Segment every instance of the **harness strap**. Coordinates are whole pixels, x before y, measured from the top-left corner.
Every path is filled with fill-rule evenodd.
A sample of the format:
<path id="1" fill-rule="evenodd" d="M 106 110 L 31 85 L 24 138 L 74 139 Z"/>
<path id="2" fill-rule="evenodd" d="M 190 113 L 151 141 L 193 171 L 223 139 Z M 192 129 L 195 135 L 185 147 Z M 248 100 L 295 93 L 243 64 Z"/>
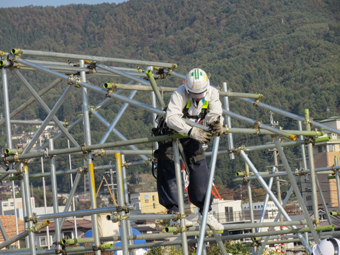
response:
<path id="1" fill-rule="evenodd" d="M 194 157 L 190 158 L 190 160 L 189 160 L 191 164 L 195 163 L 201 160 L 205 159 L 205 154 L 201 154 L 203 155 L 198 155 Z"/>
<path id="2" fill-rule="evenodd" d="M 183 110 L 183 117 L 185 118 L 189 118 L 198 120 L 199 119 L 203 120 L 204 119 L 208 112 L 208 108 L 209 104 L 206 100 L 202 106 L 202 109 L 200 113 L 197 115 L 192 115 L 188 114 L 189 109 L 191 105 L 191 101 L 188 101 L 185 108 Z"/>

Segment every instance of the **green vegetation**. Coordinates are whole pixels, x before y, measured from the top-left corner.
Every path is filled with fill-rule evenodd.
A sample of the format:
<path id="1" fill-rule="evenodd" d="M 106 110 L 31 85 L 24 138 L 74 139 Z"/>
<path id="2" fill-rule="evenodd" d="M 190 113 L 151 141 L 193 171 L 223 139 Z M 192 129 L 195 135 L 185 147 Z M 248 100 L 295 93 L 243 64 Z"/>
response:
<path id="1" fill-rule="evenodd" d="M 63 52 L 123 58 L 162 61 L 167 61 L 178 64 L 178 72 L 184 74 L 193 67 L 200 67 L 211 74 L 211 82 L 215 86 L 227 81 L 229 89 L 236 92 L 255 92 L 264 94 L 263 102 L 303 116 L 304 108 L 309 108 L 313 119 L 321 119 L 337 114 L 340 106 L 340 94 L 338 89 L 340 82 L 340 22 L 340 8 L 337 0 L 301 0 L 297 1 L 285 0 L 256 0 L 252 1 L 238 0 L 219 0 L 211 1 L 195 0 L 175 1 L 156 0 L 131 0 L 122 4 L 72 5 L 57 7 L 0 8 L 0 30 L 1 50 L 8 52 L 13 48 Z M 151 114 L 130 105 L 116 128 L 128 138 L 137 138 L 151 135 Z M 230 160 L 228 156 L 219 156 L 216 181 L 220 184 L 233 188 L 238 186 L 231 181 L 235 172 L 244 171 L 244 163 L 237 155 L 235 160 Z M 81 112 L 81 92 L 75 89 L 57 113 L 58 119 L 73 122 Z M 269 112 L 232 98 L 230 105 L 230 110 L 269 124 Z M 30 96 L 14 74 L 9 71 L 10 89 L 10 106 L 12 110 L 27 100 Z M 48 85 L 54 78 L 36 71 L 23 71 L 25 77 L 38 91 Z M 251 152 L 249 156 L 261 172 L 273 163 L 272 152 Z M 272 141 L 270 137 L 261 137 L 250 135 L 234 135 L 235 146 L 260 144 Z M 17 119 L 46 118 L 46 113 L 35 103 L 16 116 Z M 62 82 L 43 97 L 48 106 L 52 107 L 66 86 L 66 82 Z M 93 117 L 91 119 L 92 143 L 98 143 L 106 128 Z M 115 101 L 98 112 L 110 122 L 123 103 Z M 278 121 L 283 128 L 293 129 L 297 127 L 297 122 L 274 114 L 274 119 Z M 293 159 L 299 156 L 299 148 L 285 149 L 293 168 L 298 165 Z M 183 81 L 172 77 L 158 82 L 160 85 L 178 87 Z M 80 124 L 71 131 L 79 144 L 83 143 L 82 128 Z M 61 191 L 68 192 L 69 182 L 66 176 L 59 176 L 58 181 Z M 88 76 L 88 82 L 100 86 L 105 82 L 117 81 Z M 58 170 L 68 168 L 68 158 L 62 156 L 57 158 Z M 135 98 L 146 103 L 150 103 L 150 93 L 138 92 Z M 104 99 L 101 95 L 90 93 L 89 104 L 94 105 Z M 95 165 L 114 161 L 113 157 L 95 158 Z M 40 171 L 40 162 L 34 160 L 29 168 L 34 172 Z M 130 168 L 128 173 L 150 171 L 143 166 Z M 68 147 L 66 139 L 60 139 L 55 143 L 56 148 Z M 83 158 L 73 157 L 72 164 L 74 168 L 83 164 Z M 220 148 L 227 149 L 227 139 L 222 137 Z M 250 126 L 233 120 L 233 127 Z M 97 171 L 96 175 L 98 184 L 104 171 Z M 34 179 L 34 186 L 41 186 L 41 179 Z M 151 145 L 141 145 L 137 148 L 151 148 Z M 111 136 L 108 141 L 115 141 L 117 137 Z M 5 142 L 1 135 L 0 146 Z M 137 158 L 128 156 L 129 161 Z M 169 95 L 165 95 L 166 103 Z M 4 112 L 1 104 L 0 112 Z M 128 80 L 120 79 L 123 83 Z"/>
<path id="2" fill-rule="evenodd" d="M 231 241 L 226 241 L 224 244 L 226 252 L 234 255 L 241 254 L 246 255 L 251 254 L 251 248 L 247 248 L 243 243 Z M 149 251 L 148 251 L 147 255 L 161 255 L 167 253 L 165 254 L 174 255 L 180 255 L 182 254 L 182 250 L 181 248 L 169 247 L 171 246 L 167 247 L 159 247 L 153 248 Z M 222 254 L 219 247 L 215 244 L 214 244 L 207 247 L 207 254 L 212 255 L 218 255 Z M 266 249 L 265 249 L 263 253 L 265 255 L 273 255 L 280 254 L 272 250 Z M 195 254 L 195 249 L 191 247 L 189 247 L 189 254 Z"/>

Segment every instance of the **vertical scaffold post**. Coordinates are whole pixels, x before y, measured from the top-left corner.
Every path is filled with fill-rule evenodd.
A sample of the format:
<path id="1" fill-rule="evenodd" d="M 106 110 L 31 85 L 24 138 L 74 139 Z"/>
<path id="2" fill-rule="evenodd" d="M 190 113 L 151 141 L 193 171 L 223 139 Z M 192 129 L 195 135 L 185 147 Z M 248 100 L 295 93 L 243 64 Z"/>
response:
<path id="1" fill-rule="evenodd" d="M 78 237 L 77 224 L 77 218 L 78 217 L 74 216 L 74 232 L 76 237 Z M 73 189 L 74 184 L 73 181 L 73 176 L 74 175 L 70 174 L 70 186 L 71 190 L 70 193 Z M 77 210 L 75 208 L 76 205 L 75 204 L 75 199 L 73 195 L 72 198 L 72 205 L 73 211 Z M 70 153 L 69 155 L 69 168 L 71 171 L 72 167 L 72 160 L 71 162 L 72 158 Z M 70 142 L 68 139 L 68 148 L 70 148 Z M 77 176 L 80 174 L 77 174 L 76 178 L 80 179 L 80 176 Z M 79 182 L 78 180 L 77 184 Z"/>
<path id="2" fill-rule="evenodd" d="M 337 169 L 335 173 L 336 182 L 337 188 L 338 204 L 338 210 L 340 213 L 340 185 L 339 174 L 339 170 Z M 338 156 L 335 156 L 334 159 L 334 166 L 338 166 Z"/>
<path id="3" fill-rule="evenodd" d="M 53 155 L 50 159 L 50 165 L 51 185 L 52 194 L 53 206 L 53 211 L 55 214 L 60 212 L 59 211 L 58 201 L 57 190 L 57 179 L 56 175 L 55 158 Z M 57 254 L 58 254 L 61 249 L 61 244 L 60 246 L 61 238 L 61 231 L 59 219 L 58 217 L 56 220 L 55 218 L 55 240 L 57 245 L 55 247 Z M 52 139 L 49 139 L 49 149 L 50 151 L 54 150 L 54 144 Z"/>
<path id="4" fill-rule="evenodd" d="M 208 185 L 205 197 L 204 206 L 202 214 L 202 219 L 197 249 L 197 255 L 201 255 L 203 247 L 205 233 L 207 218 L 209 207 L 211 197 L 211 193 L 215 171 L 218 152 L 218 150 L 220 138 L 219 136 L 214 136 L 214 141 L 212 151 L 210 166 L 210 173 Z"/>
<path id="5" fill-rule="evenodd" d="M 11 128 L 10 117 L 9 96 L 8 91 L 8 87 L 7 70 L 6 68 L 2 68 L 2 77 L 3 89 L 4 109 L 6 133 L 6 138 L 7 146 L 9 149 L 13 149 L 12 142 Z M 3 237 L 5 241 L 8 240 L 8 237 L 5 230 L 1 220 L 0 221 L 0 229 Z M 11 162 L 9 168 L 12 169 L 13 165 Z M 16 203 L 15 200 L 14 203 Z"/>
<path id="6" fill-rule="evenodd" d="M 123 180 L 124 196 L 125 204 L 130 204 L 129 197 L 128 187 L 127 182 L 127 176 L 126 172 L 127 168 L 125 166 L 125 157 L 122 153 L 121 157 L 122 167 L 122 176 Z M 130 221 L 128 219 L 126 222 L 128 236 L 132 236 L 133 234 Z M 133 245 L 134 243 L 134 241 L 130 239 L 129 238 L 128 243 L 129 245 Z M 129 254 L 132 255 L 133 255 L 133 250 L 131 250 Z"/>
<path id="7" fill-rule="evenodd" d="M 26 218 L 28 221 L 28 228 L 31 230 L 33 226 L 33 222 L 32 215 L 33 217 L 31 202 L 30 196 L 29 179 L 28 168 L 27 166 L 23 166 L 23 183 L 24 185 L 23 196 L 25 196 L 25 200 L 26 204 L 24 205 L 22 205 L 26 207 Z M 32 255 L 36 255 L 35 238 L 33 231 L 29 231 L 29 244 L 30 252 Z"/>
<path id="8" fill-rule="evenodd" d="M 313 224 L 317 225 L 319 224 L 318 209 L 318 197 L 317 192 L 316 179 L 317 177 L 315 173 L 314 158 L 313 151 L 313 147 L 312 143 L 308 143 L 307 147 L 308 149 L 308 156 L 310 169 L 310 173 L 312 188 L 312 200 L 313 204 L 314 220 Z M 309 109 L 305 109 L 305 113 L 306 129 L 307 131 L 311 131 L 311 122 L 310 118 Z M 316 241 L 318 240 L 313 240 Z"/>
<path id="9" fill-rule="evenodd" d="M 151 94 L 151 98 L 152 106 L 155 108 L 157 108 L 156 97 L 155 98 L 155 94 L 152 90 Z M 156 121 L 157 115 L 156 113 L 152 113 L 152 117 L 153 125 L 154 128 L 157 128 L 157 124 Z M 154 144 L 155 149 L 158 149 L 158 144 L 156 141 Z"/>
<path id="10" fill-rule="evenodd" d="M 183 189 L 182 183 L 180 162 L 179 149 L 179 140 L 177 139 L 173 141 L 174 164 L 175 168 L 175 172 L 177 188 L 178 198 L 178 204 L 179 214 L 183 216 L 185 212 L 184 208 Z M 183 255 L 188 255 L 188 247 L 186 229 L 185 219 L 181 217 L 180 218 L 180 225 L 182 241 L 182 251 Z"/>
<path id="11" fill-rule="evenodd" d="M 118 202 L 118 206 L 123 207 L 125 206 L 124 191 L 123 181 L 122 168 L 121 154 L 119 153 L 115 153 L 116 171 L 117 184 Z M 128 248 L 127 231 L 126 220 L 124 219 L 120 221 L 121 236 L 122 244 L 123 254 L 128 254 Z M 117 214 L 124 216 L 126 212 L 122 211 L 121 211 Z"/>
<path id="12" fill-rule="evenodd" d="M 308 167 L 307 166 L 306 155 L 305 150 L 305 146 L 303 143 L 301 146 L 302 161 L 304 170 L 307 170 Z M 298 126 L 300 131 L 304 130 L 302 128 L 302 122 L 300 121 L 298 121 Z M 305 233 L 305 238 L 308 243 L 309 237 L 308 232 Z M 301 181 L 302 184 L 302 178 L 307 178 L 307 175 L 305 175 L 300 177 Z M 304 139 L 303 135 L 300 135 L 300 140 L 303 140 Z M 306 224 L 305 227 L 307 227 Z"/>
<path id="13" fill-rule="evenodd" d="M 23 215 L 27 215 L 27 209 L 25 205 L 26 205 L 26 199 L 25 195 L 22 195 Z M 26 248 L 29 248 L 30 247 L 29 242 L 29 238 L 27 235 L 25 238 L 25 242 Z M 20 185 L 21 183 L 21 190 L 25 190 L 24 180 L 22 178 Z M 28 222 L 24 221 L 24 228 L 27 229 L 28 227 Z M 21 162 L 20 167 L 20 169 L 23 169 L 23 165 Z"/>
<path id="14" fill-rule="evenodd" d="M 233 149 L 234 145 L 233 142 L 233 138 L 232 133 L 229 133 L 228 131 L 228 148 L 229 150 Z M 230 111 L 229 104 L 229 100 L 228 96 L 224 96 L 224 106 L 227 111 Z M 225 114 L 226 123 L 229 129 L 230 127 L 231 129 L 231 120 L 230 116 L 226 115 Z M 227 84 L 225 81 L 222 85 L 223 87 L 223 91 L 226 92 L 227 92 Z M 234 153 L 230 153 L 229 155 L 230 159 L 235 159 L 235 157 Z"/>
<path id="15" fill-rule="evenodd" d="M 82 87 L 83 110 L 83 114 L 84 136 L 85 146 L 93 144 L 91 142 L 90 124 L 89 115 L 89 108 L 87 90 L 86 88 Z M 88 177 L 90 185 L 90 190 L 91 204 L 92 210 L 97 208 L 95 189 L 95 177 L 93 167 L 92 157 L 92 153 L 88 151 L 87 156 L 87 160 L 89 172 L 88 173 Z M 92 225 L 92 232 L 94 240 L 95 255 L 101 255 L 101 250 L 99 249 L 100 245 L 99 235 L 98 230 L 98 220 L 97 214 L 91 215 Z M 82 82 L 86 82 L 86 75 L 84 70 L 80 72 Z M 84 60 L 79 60 L 80 67 L 84 67 Z"/>
<path id="16" fill-rule="evenodd" d="M 248 200 L 250 212 L 250 215 L 251 223 L 254 223 L 254 212 L 252 196 L 251 185 L 251 181 L 249 180 L 248 179 L 247 184 Z M 249 166 L 245 161 L 245 168 L 247 176 L 249 176 Z M 252 228 L 252 233 L 255 233 L 255 228 Z"/>

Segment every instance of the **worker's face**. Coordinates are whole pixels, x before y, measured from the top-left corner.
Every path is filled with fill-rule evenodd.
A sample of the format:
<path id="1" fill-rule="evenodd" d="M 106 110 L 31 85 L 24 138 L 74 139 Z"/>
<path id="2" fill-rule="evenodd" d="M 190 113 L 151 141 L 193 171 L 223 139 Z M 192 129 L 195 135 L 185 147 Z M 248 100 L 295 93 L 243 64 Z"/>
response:
<path id="1" fill-rule="evenodd" d="M 194 100 L 198 102 L 199 101 L 203 99 L 206 95 L 206 91 L 205 91 L 201 93 L 195 93 L 189 92 L 189 96 L 193 98 Z"/>

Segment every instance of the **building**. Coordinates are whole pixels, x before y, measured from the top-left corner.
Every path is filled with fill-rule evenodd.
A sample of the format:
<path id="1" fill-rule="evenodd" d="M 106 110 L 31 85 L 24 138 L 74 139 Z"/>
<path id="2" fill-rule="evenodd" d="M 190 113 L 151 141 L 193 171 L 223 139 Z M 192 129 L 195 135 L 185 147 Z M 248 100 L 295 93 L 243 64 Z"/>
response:
<path id="1" fill-rule="evenodd" d="M 213 214 L 219 222 L 223 224 L 223 223 L 237 221 L 242 221 L 242 213 L 241 200 L 233 200 L 213 199 L 212 208 L 212 212 Z"/>
<path id="2" fill-rule="evenodd" d="M 91 229 L 92 229 L 92 221 L 84 218 L 78 218 L 76 222 L 77 226 L 77 232 L 78 236 L 75 235 L 74 228 L 74 220 L 72 219 L 66 219 L 64 223 L 63 227 L 61 231 L 61 238 L 68 238 L 70 239 L 77 238 L 81 237 L 84 233 Z M 47 240 L 49 235 L 51 245 L 53 242 L 53 237 L 55 233 L 55 223 L 54 221 L 50 223 L 48 230 L 48 235 L 47 233 L 47 229 L 46 227 L 41 230 L 40 233 L 35 235 L 35 239 L 36 247 L 41 247 L 45 248 L 49 245 L 48 244 Z"/>
<path id="3" fill-rule="evenodd" d="M 277 207 L 272 200 L 267 202 L 266 211 L 264 217 L 264 219 L 274 219 L 279 211 Z M 264 202 L 254 202 L 253 205 L 254 219 L 260 219 L 262 212 L 264 208 Z M 249 204 L 243 204 L 242 207 L 245 219 L 248 220 L 250 219 L 250 211 Z"/>
<path id="4" fill-rule="evenodd" d="M 14 199 L 12 198 L 10 198 L 6 200 L 1 200 L 0 203 L 0 215 L 5 215 L 6 213 L 4 212 L 9 211 L 13 211 L 12 215 L 13 213 L 14 215 Z M 16 204 L 16 208 L 19 209 L 23 208 L 22 203 L 22 198 L 16 198 L 15 200 Z M 32 208 L 35 208 L 35 198 L 33 197 L 31 197 L 31 204 Z"/>
<path id="5" fill-rule="evenodd" d="M 329 136 L 331 140 L 327 142 L 318 143 L 313 146 L 314 162 L 315 168 L 325 167 L 334 165 L 334 157 L 336 156 L 340 157 L 340 140 L 337 134 L 332 133 L 326 130 L 324 137 Z M 327 207 L 331 210 L 336 209 L 338 206 L 337 188 L 335 179 L 328 179 L 329 174 L 316 174 L 321 187 L 322 192 L 326 202 Z M 313 205 L 310 175 L 305 175 L 301 177 L 302 195 L 309 213 L 313 213 Z M 322 123 L 333 128 L 340 130 L 340 117 L 332 117 L 319 122 Z M 318 203 L 320 209 L 324 207 L 321 201 L 321 198 L 318 192 Z M 307 168 L 310 169 L 309 164 L 307 158 Z M 303 167 L 303 163 L 300 159 L 300 166 Z"/>
<path id="6" fill-rule="evenodd" d="M 3 225 L 8 238 L 11 238 L 17 235 L 16 228 L 16 223 L 15 216 L 13 215 L 2 215 L 1 214 L 0 219 Z M 24 224 L 23 220 L 19 219 L 17 219 L 18 223 L 18 233 L 20 233 L 24 232 L 25 228 L 24 229 Z M 0 230 L 0 243 L 4 242 L 4 239 Z M 16 242 L 12 244 L 14 246 L 18 243 Z"/>
<path id="7" fill-rule="evenodd" d="M 134 206 L 137 213 L 148 214 L 164 214 L 167 212 L 166 208 L 159 204 L 158 193 L 159 192 L 142 192 L 138 193 L 135 193 L 130 195 L 131 205 L 133 205 Z"/>

